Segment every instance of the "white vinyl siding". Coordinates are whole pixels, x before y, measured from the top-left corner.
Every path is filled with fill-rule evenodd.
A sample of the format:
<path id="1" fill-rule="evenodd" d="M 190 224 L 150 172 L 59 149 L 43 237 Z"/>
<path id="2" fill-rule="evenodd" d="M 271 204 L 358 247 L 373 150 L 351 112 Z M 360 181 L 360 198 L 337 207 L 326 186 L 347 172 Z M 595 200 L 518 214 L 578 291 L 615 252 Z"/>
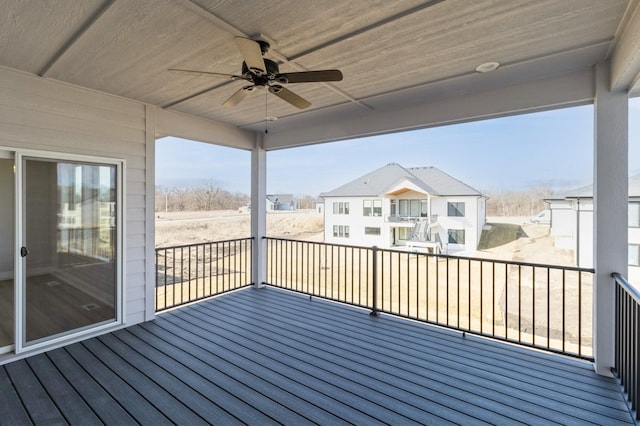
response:
<path id="1" fill-rule="evenodd" d="M 125 224 L 124 291 L 126 323 L 133 324 L 145 320 L 146 242 L 145 234 L 146 156 L 145 108 L 143 104 L 20 73 L 0 69 L 0 147 L 37 150 L 105 157 L 125 160 Z"/>
<path id="2" fill-rule="evenodd" d="M 628 209 L 628 228 L 640 228 L 640 202 L 630 202 Z"/>

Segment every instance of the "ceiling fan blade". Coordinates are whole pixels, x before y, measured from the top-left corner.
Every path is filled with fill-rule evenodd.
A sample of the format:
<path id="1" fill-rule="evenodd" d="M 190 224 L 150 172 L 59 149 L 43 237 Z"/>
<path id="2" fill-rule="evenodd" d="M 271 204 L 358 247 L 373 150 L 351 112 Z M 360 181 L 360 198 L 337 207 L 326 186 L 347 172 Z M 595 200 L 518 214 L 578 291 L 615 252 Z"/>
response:
<path id="1" fill-rule="evenodd" d="M 343 77 L 341 70 L 320 70 L 318 71 L 312 71 L 296 72 L 279 74 L 275 77 L 276 81 L 283 83 L 295 83 L 320 82 L 341 81 Z"/>
<path id="2" fill-rule="evenodd" d="M 261 75 L 266 73 L 266 67 L 264 62 L 261 48 L 259 43 L 250 39 L 242 37 L 235 37 L 235 41 L 239 49 L 248 68 L 257 74 Z"/>
<path id="3" fill-rule="evenodd" d="M 306 100 L 298 95 L 287 89 L 279 85 L 274 85 L 269 87 L 269 92 L 275 95 L 294 106 L 300 109 L 304 109 L 312 105 Z"/>
<path id="4" fill-rule="evenodd" d="M 237 91 L 228 99 L 223 103 L 223 107 L 233 107 L 237 105 L 245 98 L 255 90 L 255 86 L 245 86 Z"/>
<path id="5" fill-rule="evenodd" d="M 246 80 L 246 78 L 242 76 L 235 75 L 229 74 L 219 73 L 200 71 L 191 70 L 177 69 L 168 69 L 168 71 L 175 73 L 195 76 L 214 77 L 236 79 L 241 79 Z"/>

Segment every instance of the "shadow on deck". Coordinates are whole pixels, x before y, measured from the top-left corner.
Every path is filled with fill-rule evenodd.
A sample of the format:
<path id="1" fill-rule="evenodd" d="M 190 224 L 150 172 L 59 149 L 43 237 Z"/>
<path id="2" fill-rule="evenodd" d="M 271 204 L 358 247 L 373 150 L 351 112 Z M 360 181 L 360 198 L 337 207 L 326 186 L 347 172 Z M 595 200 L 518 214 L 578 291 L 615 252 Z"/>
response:
<path id="1" fill-rule="evenodd" d="M 155 320 L 0 367 L 0 424 L 49 423 L 98 424 L 102 423 L 185 424 L 368 424 L 467 424 L 562 423 L 633 424 L 628 409 L 614 380 L 596 376 L 590 363 L 488 340 L 388 316 L 370 317 L 367 311 L 271 288 L 242 290 L 162 314 Z"/>

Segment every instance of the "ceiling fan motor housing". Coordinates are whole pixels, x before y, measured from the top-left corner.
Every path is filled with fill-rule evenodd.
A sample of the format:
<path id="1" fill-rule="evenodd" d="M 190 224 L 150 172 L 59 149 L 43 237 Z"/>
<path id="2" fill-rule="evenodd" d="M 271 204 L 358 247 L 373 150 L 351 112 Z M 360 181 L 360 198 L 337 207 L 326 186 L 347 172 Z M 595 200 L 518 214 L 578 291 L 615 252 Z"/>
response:
<path id="1" fill-rule="evenodd" d="M 275 79 L 279 74 L 279 67 L 277 63 L 269 59 L 264 58 L 264 62 L 266 70 L 266 74 L 258 74 L 253 70 L 249 68 L 243 60 L 242 67 L 242 75 L 248 78 L 255 84 L 259 86 L 266 86 L 269 82 L 273 81 L 277 81 L 281 83 L 287 83 L 287 80 L 285 76 L 279 76 L 282 78 Z"/>

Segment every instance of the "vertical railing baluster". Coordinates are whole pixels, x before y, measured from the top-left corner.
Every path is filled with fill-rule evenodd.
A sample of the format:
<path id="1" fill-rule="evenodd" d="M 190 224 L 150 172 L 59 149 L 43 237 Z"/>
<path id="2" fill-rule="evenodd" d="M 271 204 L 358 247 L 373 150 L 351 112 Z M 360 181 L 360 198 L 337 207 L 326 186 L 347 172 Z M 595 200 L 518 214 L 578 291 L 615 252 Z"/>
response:
<path id="1" fill-rule="evenodd" d="M 504 282 L 505 288 L 505 312 L 504 316 L 505 318 L 504 322 L 505 332 L 505 339 L 508 339 L 508 325 L 509 321 L 508 312 L 509 301 L 508 294 L 508 264 L 505 263 L 505 278 Z"/>
<path id="2" fill-rule="evenodd" d="M 522 328 L 521 323 L 522 325 L 522 312 L 521 308 L 522 304 L 522 276 L 521 265 L 518 265 L 518 342 L 522 342 L 521 334 Z"/>
<path id="3" fill-rule="evenodd" d="M 449 268 L 449 257 L 446 257 L 446 279 L 445 283 L 446 305 L 446 324 L 449 325 Z"/>
<path id="4" fill-rule="evenodd" d="M 483 334 L 484 330 L 483 324 L 484 324 L 483 308 L 484 302 L 483 304 L 484 294 L 483 287 L 484 281 L 484 273 L 483 269 L 484 261 L 480 261 L 479 263 L 480 269 L 479 267 L 480 279 L 480 299 L 479 297 L 480 304 L 479 308 L 480 314 L 480 334 Z"/>
<path id="5" fill-rule="evenodd" d="M 578 271 L 578 329 L 578 355 L 581 356 L 582 354 L 582 272 Z"/>
<path id="6" fill-rule="evenodd" d="M 373 246 L 372 249 L 372 312 L 369 314 L 373 316 L 378 316 L 377 294 L 378 290 L 378 275 L 377 271 L 378 271 L 377 265 L 378 261 L 378 250 L 377 246 Z"/>
<path id="7" fill-rule="evenodd" d="M 461 326 L 460 321 L 460 303 L 461 305 L 460 292 L 461 288 L 460 287 L 461 283 L 460 276 L 460 260 L 458 257 L 456 260 L 456 273 L 457 289 L 456 293 L 457 301 L 457 314 L 456 323 L 458 328 L 462 327 Z"/>
<path id="8" fill-rule="evenodd" d="M 565 335 L 566 329 L 566 307 L 565 303 L 566 293 L 565 268 L 562 271 L 562 351 L 565 351 L 566 333 Z"/>
<path id="9" fill-rule="evenodd" d="M 535 265 L 532 269 L 532 344 L 536 345 L 535 344 L 536 340 L 536 328 L 535 324 L 536 308 L 535 304 L 536 294 L 536 270 Z"/>

